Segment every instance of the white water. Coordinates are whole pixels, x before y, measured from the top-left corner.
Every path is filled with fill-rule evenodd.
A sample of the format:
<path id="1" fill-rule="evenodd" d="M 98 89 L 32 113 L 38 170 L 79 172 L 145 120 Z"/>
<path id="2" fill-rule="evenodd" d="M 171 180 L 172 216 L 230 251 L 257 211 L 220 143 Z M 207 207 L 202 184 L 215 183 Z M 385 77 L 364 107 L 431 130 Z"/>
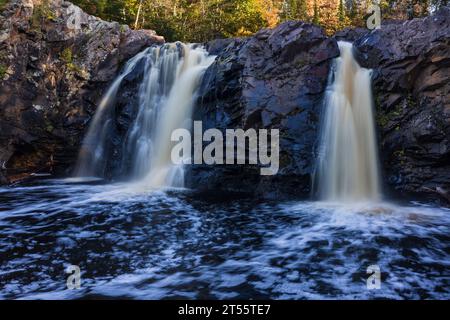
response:
<path id="1" fill-rule="evenodd" d="M 130 164 L 130 175 L 139 187 L 150 188 L 157 188 L 166 186 L 175 187 L 182 187 L 184 183 L 183 165 L 173 165 L 170 155 L 173 144 L 170 139 L 172 131 L 179 128 L 185 128 L 190 129 L 192 122 L 191 118 L 193 105 L 197 97 L 196 92 L 202 76 L 215 57 L 210 55 L 201 47 L 179 43 L 175 43 L 147 49 L 129 62 L 122 73 L 112 85 L 103 99 L 96 114 L 84 141 L 78 164 L 77 176 L 100 176 L 104 174 L 106 159 L 108 155 L 104 147 L 113 119 L 112 111 L 108 116 L 104 116 L 106 108 L 112 108 L 114 98 L 123 79 L 144 59 L 144 76 L 139 88 L 139 104 L 137 115 L 126 136 L 123 148 L 123 166 Z"/>
<path id="2" fill-rule="evenodd" d="M 84 138 L 78 157 L 75 172 L 75 177 L 91 177 L 98 176 L 102 177 L 104 174 L 106 158 L 105 157 L 105 143 L 111 130 L 112 123 L 114 115 L 114 106 L 117 93 L 124 78 L 131 73 L 139 62 L 147 54 L 147 49 L 134 57 L 127 62 L 121 74 L 116 78 L 102 98 L 96 110 L 96 112 L 91 122 L 87 133 Z"/>
<path id="3" fill-rule="evenodd" d="M 371 87 L 371 70 L 361 68 L 354 58 L 351 43 L 339 42 L 340 57 L 335 60 L 332 77 L 328 86 L 326 95 L 324 115 L 322 120 L 319 153 L 315 183 L 318 189 L 319 195 L 322 200 L 345 202 L 364 201 L 377 201 L 380 196 L 379 168 L 374 121 L 373 102 Z"/>

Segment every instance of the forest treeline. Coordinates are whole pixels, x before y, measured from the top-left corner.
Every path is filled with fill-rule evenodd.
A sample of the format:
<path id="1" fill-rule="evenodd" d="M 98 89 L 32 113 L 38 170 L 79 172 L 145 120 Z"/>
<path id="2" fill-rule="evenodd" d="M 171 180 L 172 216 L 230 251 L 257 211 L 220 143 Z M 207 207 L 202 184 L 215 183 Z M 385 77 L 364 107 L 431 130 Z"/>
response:
<path id="1" fill-rule="evenodd" d="M 250 35 L 264 27 L 273 27 L 287 20 L 299 20 L 311 22 L 322 26 L 329 35 L 347 26 L 364 26 L 368 8 L 373 3 L 379 3 L 383 19 L 405 19 L 427 15 L 431 13 L 440 7 L 447 5 L 448 0 L 315 0 L 70 0 L 89 13 L 100 17 L 106 20 L 113 20 L 128 25 L 133 28 L 143 28 L 152 29 L 170 41 L 178 40 L 188 42 L 201 42 L 216 38 Z"/>

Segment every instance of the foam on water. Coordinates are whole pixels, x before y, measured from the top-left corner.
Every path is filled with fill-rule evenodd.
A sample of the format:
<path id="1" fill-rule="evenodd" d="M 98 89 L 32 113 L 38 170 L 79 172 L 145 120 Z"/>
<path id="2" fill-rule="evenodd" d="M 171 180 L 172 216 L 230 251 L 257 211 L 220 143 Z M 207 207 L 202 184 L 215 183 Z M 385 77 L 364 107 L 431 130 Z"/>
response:
<path id="1" fill-rule="evenodd" d="M 449 272 L 450 210 L 416 203 L 404 206 L 393 204 L 366 204 L 349 205 L 315 202 L 294 202 L 278 203 L 241 200 L 208 202 L 186 191 L 170 190 L 117 198 L 101 194 L 121 190 L 123 185 L 86 184 L 52 181 L 45 184 L 0 189 L 0 255 L 1 259 L 0 296 L 4 298 L 43 299 L 110 297 L 147 299 L 172 298 L 273 298 L 277 299 L 320 298 L 413 298 L 449 299 Z M 78 264 L 82 271 L 82 287 L 78 290 L 66 290 L 65 268 L 70 264 Z M 379 265 L 382 273 L 382 289 L 366 290 L 366 268 L 373 264 Z"/>

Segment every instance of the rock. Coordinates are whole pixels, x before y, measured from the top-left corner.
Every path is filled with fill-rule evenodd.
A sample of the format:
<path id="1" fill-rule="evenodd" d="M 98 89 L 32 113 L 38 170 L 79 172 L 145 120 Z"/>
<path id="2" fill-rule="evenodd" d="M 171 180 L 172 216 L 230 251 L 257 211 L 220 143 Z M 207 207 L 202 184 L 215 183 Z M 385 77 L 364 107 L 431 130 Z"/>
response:
<path id="1" fill-rule="evenodd" d="M 300 197 L 309 197 L 311 184 L 310 178 L 314 168 L 314 146 L 318 133 L 318 123 L 322 97 L 327 81 L 330 63 L 339 53 L 336 41 L 327 37 L 322 29 L 314 25 L 300 22 L 287 22 L 271 30 L 265 28 L 250 38 L 208 43 L 207 48 L 214 54 L 218 54 L 216 61 L 207 71 L 204 77 L 200 94 L 200 100 L 194 118 L 203 122 L 203 129 L 216 128 L 223 130 L 227 128 L 280 129 L 280 166 L 277 176 L 261 176 L 259 166 L 239 165 L 192 166 L 187 176 L 188 185 L 204 191 L 211 190 L 233 192 L 243 192 L 271 198 Z"/>
<path id="2" fill-rule="evenodd" d="M 322 101 L 332 60 L 339 55 L 336 40 L 354 41 L 356 57 L 362 66 L 373 69 L 373 83 L 377 117 L 380 150 L 384 179 L 391 190 L 417 196 L 426 193 L 435 198 L 447 195 L 450 188 L 450 29 L 450 9 L 444 8 L 433 16 L 403 22 L 395 21 L 384 24 L 379 30 L 347 29 L 330 38 L 317 26 L 300 22 L 286 22 L 273 29 L 265 29 L 248 38 L 220 39 L 208 42 L 205 48 L 218 57 L 204 75 L 193 119 L 202 121 L 204 128 L 280 129 L 280 166 L 277 176 L 260 176 L 260 165 L 196 165 L 188 167 L 186 185 L 202 191 L 231 192 L 278 199 L 288 197 L 305 198 L 310 196 Z M 114 22 L 106 22 L 88 15 L 71 3 L 58 0 L 12 0 L 1 14 L 0 49 L 0 183 L 15 181 L 35 172 L 48 172 L 67 175 L 76 159 L 81 140 L 99 99 L 124 62 L 147 46 L 164 41 L 151 30 L 133 30 Z M 120 148 L 130 123 L 136 117 L 137 85 L 142 78 L 142 67 L 137 67 L 124 81 L 118 95 L 116 109 L 116 129 L 112 136 L 108 173 L 110 179 L 120 175 Z"/>
<path id="3" fill-rule="evenodd" d="M 335 33 L 333 37 L 338 41 L 342 41 L 353 42 L 358 39 L 367 34 L 371 31 L 365 28 L 354 28 L 348 27 Z"/>
<path id="4" fill-rule="evenodd" d="M 0 162 L 4 164 L 0 174 L 2 180 L 14 181 L 16 177 L 22 177 L 35 172 L 48 172 L 67 175 L 76 159 L 79 146 L 89 120 L 95 111 L 97 102 L 110 82 L 114 79 L 124 62 L 146 47 L 156 43 L 162 43 L 163 39 L 150 30 L 132 30 L 115 22 L 107 22 L 87 14 L 71 3 L 59 0 L 11 0 L 0 15 Z"/>
<path id="5" fill-rule="evenodd" d="M 245 41 L 244 39 L 234 38 L 227 38 L 223 39 L 217 39 L 210 41 L 205 44 L 205 47 L 208 52 L 213 55 L 217 55 L 221 53 L 231 44 L 237 41 L 239 42 L 241 41 Z"/>
<path id="6" fill-rule="evenodd" d="M 385 179 L 390 189 L 406 194 L 422 195 L 427 192 L 433 198 L 438 194 L 426 191 L 441 188 L 450 190 L 450 8 L 443 8 L 432 16 L 420 19 L 415 19 L 394 24 L 383 25 L 381 29 L 373 31 L 363 36 L 355 42 L 358 59 L 363 66 L 373 69 L 373 84 L 379 130 L 381 156 Z"/>

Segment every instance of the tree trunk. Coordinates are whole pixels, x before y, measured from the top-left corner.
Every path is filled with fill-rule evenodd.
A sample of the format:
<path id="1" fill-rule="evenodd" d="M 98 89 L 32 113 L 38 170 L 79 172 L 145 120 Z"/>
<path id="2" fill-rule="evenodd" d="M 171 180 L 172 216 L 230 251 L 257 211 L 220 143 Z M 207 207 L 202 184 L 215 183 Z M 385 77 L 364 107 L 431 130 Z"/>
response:
<path id="1" fill-rule="evenodd" d="M 140 0 L 138 10 L 136 16 L 134 27 L 134 29 L 137 29 L 139 18 L 140 13 L 142 5 L 143 0 Z"/>

